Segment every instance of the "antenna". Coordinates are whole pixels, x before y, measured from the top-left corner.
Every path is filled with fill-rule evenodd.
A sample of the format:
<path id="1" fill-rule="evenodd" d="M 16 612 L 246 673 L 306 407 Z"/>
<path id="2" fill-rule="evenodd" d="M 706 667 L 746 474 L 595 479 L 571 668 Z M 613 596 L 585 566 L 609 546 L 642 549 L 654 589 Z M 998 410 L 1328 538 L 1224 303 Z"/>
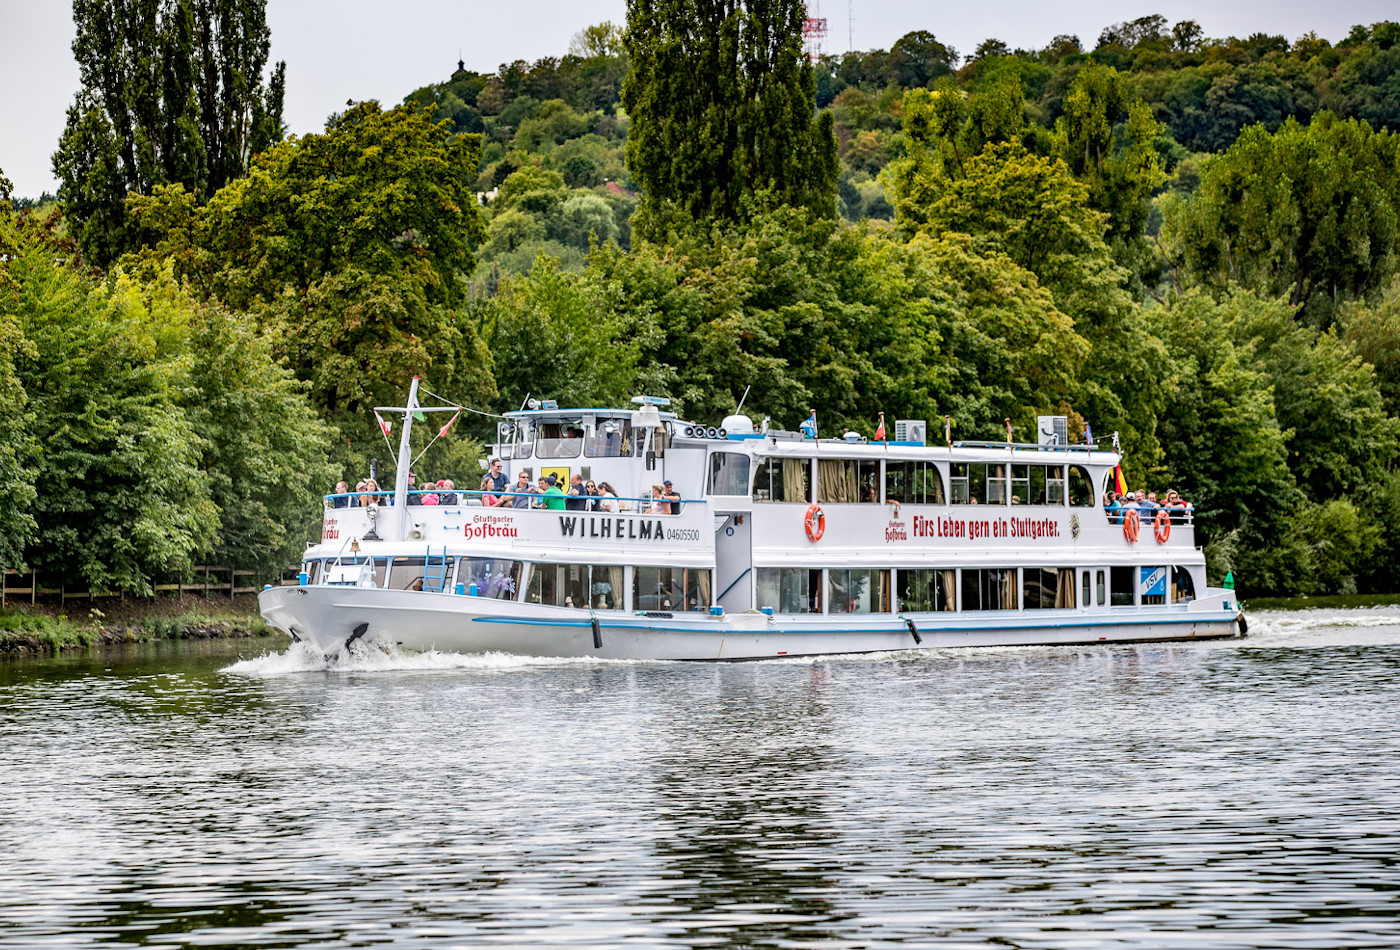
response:
<path id="1" fill-rule="evenodd" d="M 811 0 L 806 9 L 806 16 L 803 22 L 803 36 L 809 59 L 820 56 L 822 52 L 822 42 L 828 34 L 828 22 L 825 18 L 820 16 L 819 1 Z"/>
<path id="2" fill-rule="evenodd" d="M 853 29 L 853 0 L 848 0 L 848 52 L 854 52 Z"/>
<path id="3" fill-rule="evenodd" d="M 735 412 L 736 415 L 740 413 L 743 405 L 751 388 L 751 383 L 746 389 L 737 406 Z"/>

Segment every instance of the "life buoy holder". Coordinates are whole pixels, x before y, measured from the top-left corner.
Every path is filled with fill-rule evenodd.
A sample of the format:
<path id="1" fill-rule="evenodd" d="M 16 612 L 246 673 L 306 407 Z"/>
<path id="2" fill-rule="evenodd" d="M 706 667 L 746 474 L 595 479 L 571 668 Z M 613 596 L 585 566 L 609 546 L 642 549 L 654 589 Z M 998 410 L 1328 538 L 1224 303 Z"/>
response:
<path id="1" fill-rule="evenodd" d="M 1171 523 L 1169 513 L 1167 509 L 1160 509 L 1154 521 L 1154 535 L 1158 543 L 1166 543 L 1170 537 L 1171 531 Z"/>
<path id="2" fill-rule="evenodd" d="M 1141 522 L 1136 510 L 1130 509 L 1125 512 L 1123 520 L 1123 530 L 1126 540 L 1130 543 L 1137 543 L 1140 534 Z"/>
<path id="3" fill-rule="evenodd" d="M 821 539 L 825 531 L 825 516 L 820 506 L 814 503 L 807 509 L 804 520 L 805 531 L 809 540 L 815 543 Z"/>

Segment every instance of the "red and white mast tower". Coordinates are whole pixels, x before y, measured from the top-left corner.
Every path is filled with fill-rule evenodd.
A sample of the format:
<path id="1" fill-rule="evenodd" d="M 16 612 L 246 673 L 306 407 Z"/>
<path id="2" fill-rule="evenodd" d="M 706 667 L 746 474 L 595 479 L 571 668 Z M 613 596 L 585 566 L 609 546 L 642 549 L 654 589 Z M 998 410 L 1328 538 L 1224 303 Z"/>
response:
<path id="1" fill-rule="evenodd" d="M 818 0 L 813 0 L 807 4 L 803 28 L 804 44 L 809 59 L 819 57 L 823 51 L 823 42 L 828 34 L 828 26 L 827 19 L 821 16 Z"/>

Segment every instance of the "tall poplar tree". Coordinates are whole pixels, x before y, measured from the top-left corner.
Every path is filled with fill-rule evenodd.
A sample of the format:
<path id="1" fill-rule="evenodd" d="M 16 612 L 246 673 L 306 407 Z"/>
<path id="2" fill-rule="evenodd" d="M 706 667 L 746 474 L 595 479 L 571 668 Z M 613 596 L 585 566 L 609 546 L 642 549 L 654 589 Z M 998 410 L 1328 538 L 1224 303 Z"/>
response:
<path id="1" fill-rule="evenodd" d="M 128 191 L 149 194 L 157 184 L 180 184 L 202 200 L 247 171 L 251 156 L 280 139 L 285 67 L 281 62 L 264 78 L 270 46 L 264 0 L 73 0 L 76 35 L 72 48 L 80 69 L 81 87 L 68 111 L 67 124 L 52 162 L 71 227 L 89 261 L 105 266 L 138 242 L 123 205 Z"/>
<path id="2" fill-rule="evenodd" d="M 670 215 L 679 212 L 697 219 L 736 220 L 743 215 L 746 195 L 768 191 L 776 202 L 806 208 L 824 216 L 835 215 L 838 160 L 831 115 L 815 115 L 816 75 L 801 43 L 805 5 L 797 0 L 629 0 L 625 42 L 630 68 L 622 90 L 622 102 L 632 121 L 627 144 L 627 168 L 644 192 L 633 227 L 645 238 L 663 237 Z"/>

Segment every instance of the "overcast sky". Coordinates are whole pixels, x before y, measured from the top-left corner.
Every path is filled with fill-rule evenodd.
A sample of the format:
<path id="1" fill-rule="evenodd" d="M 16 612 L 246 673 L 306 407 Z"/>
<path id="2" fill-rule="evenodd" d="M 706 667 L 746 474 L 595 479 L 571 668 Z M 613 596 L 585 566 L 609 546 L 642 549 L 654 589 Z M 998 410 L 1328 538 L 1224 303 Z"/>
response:
<path id="1" fill-rule="evenodd" d="M 626 0 L 398 0 L 392 3 L 368 0 L 269 0 L 273 60 L 287 61 L 288 84 L 284 120 L 293 133 L 320 131 L 326 117 L 352 99 L 396 103 L 415 88 L 448 78 L 460 55 L 470 69 L 491 73 L 501 62 L 565 54 L 571 36 L 585 26 L 605 20 L 624 21 Z M 887 48 L 905 32 L 927 29 L 962 53 L 970 53 L 984 38 L 997 37 L 1012 47 L 1040 48 L 1058 33 L 1076 33 L 1089 47 L 1107 24 L 1159 12 L 1171 20 L 1196 19 L 1209 37 L 1279 32 L 1291 40 L 1312 29 L 1335 43 L 1355 24 L 1400 17 L 1395 0 L 1341 0 L 1320 6 L 1313 0 L 1237 0 L 1177 0 L 1173 4 L 1114 0 L 1084 0 L 1066 5 L 1033 0 L 981 0 L 977 3 L 923 4 L 899 0 L 824 0 L 814 4 L 829 23 L 828 50 Z M 57 187 L 49 166 L 79 79 L 70 48 L 74 30 L 68 0 L 0 0 L 0 170 L 13 181 L 17 196 L 34 196 Z"/>

